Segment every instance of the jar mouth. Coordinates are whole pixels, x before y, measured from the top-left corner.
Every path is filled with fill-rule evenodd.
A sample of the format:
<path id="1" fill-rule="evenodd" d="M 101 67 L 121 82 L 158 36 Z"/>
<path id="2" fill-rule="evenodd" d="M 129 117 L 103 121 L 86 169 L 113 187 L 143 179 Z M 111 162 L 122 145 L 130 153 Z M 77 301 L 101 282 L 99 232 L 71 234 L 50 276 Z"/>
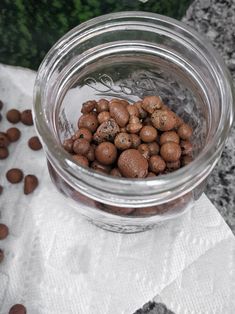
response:
<path id="1" fill-rule="evenodd" d="M 156 205 L 175 198 L 190 191 L 204 180 L 212 170 L 220 156 L 233 121 L 234 114 L 232 81 L 224 63 L 210 44 L 193 30 L 184 24 L 171 18 L 151 13 L 131 11 L 133 12 L 122 12 L 109 14 L 95 18 L 76 27 L 60 39 L 50 50 L 43 61 L 39 69 L 36 80 L 34 92 L 34 116 L 35 126 L 49 160 L 55 168 L 71 186 L 92 198 L 111 204 L 127 205 L 135 207 L 137 203 L 145 206 Z M 45 108 L 46 96 L 49 92 L 50 80 L 60 63 L 61 57 L 78 42 L 82 44 L 86 38 L 91 37 L 109 27 L 117 27 L 124 23 L 126 27 L 139 25 L 148 26 L 169 35 L 174 38 L 177 43 L 178 39 L 184 44 L 186 49 L 194 49 L 202 59 L 213 75 L 217 85 L 221 104 L 221 115 L 213 135 L 195 159 L 188 165 L 174 172 L 154 178 L 134 179 L 118 178 L 96 172 L 90 169 L 79 166 L 63 148 L 51 130 Z"/>

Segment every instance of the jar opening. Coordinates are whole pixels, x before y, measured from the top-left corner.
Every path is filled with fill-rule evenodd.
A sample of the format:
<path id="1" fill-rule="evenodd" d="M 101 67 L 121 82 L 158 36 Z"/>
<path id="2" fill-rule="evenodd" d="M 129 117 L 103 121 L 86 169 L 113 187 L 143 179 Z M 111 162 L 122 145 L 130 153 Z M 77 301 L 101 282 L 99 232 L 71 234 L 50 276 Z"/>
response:
<path id="1" fill-rule="evenodd" d="M 222 62 L 212 47 L 196 34 L 181 23 L 169 18 L 144 12 L 121 12 L 97 18 L 77 27 L 64 36 L 50 51 L 40 67 L 36 81 L 34 107 L 36 128 L 44 145 L 47 156 L 51 163 L 56 166 L 58 172 L 75 188 L 95 199 L 102 199 L 112 203 L 135 205 L 136 204 L 148 205 L 161 203 L 173 199 L 190 191 L 207 177 L 213 168 L 219 157 L 233 119 L 233 98 L 230 78 Z M 160 176 L 155 179 L 119 179 L 98 173 L 75 164 L 71 157 L 61 148 L 61 142 L 75 130 L 82 103 L 91 99 L 119 97 L 134 102 L 145 95 L 161 95 L 166 104 L 194 128 L 194 134 L 195 160 L 189 165 L 169 174 Z"/>

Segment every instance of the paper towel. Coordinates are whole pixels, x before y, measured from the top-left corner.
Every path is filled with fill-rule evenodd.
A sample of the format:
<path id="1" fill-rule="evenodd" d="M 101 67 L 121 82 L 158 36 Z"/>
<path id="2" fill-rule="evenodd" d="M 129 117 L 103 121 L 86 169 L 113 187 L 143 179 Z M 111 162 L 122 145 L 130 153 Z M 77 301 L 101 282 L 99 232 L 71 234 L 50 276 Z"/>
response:
<path id="1" fill-rule="evenodd" d="M 235 239 L 232 233 L 216 209 L 204 194 L 198 201 L 194 210 L 176 219 L 158 226 L 153 230 L 138 234 L 117 234 L 102 230 L 92 225 L 66 204 L 66 198 L 59 194 L 51 182 L 47 170 L 45 158 L 42 151 L 31 151 L 27 145 L 28 139 L 35 134 L 34 128 L 18 124 L 23 136 L 19 141 L 10 145 L 10 155 L 8 159 L 0 161 L 0 184 L 4 186 L 4 191 L 0 198 L 0 221 L 9 225 L 10 233 L 8 238 L 0 243 L 6 254 L 4 261 L 0 266 L 0 314 L 6 314 L 13 303 L 24 303 L 29 314 L 131 314 L 151 299 L 163 302 L 175 313 L 227 313 L 235 313 Z M 9 108 L 26 109 L 32 107 L 32 95 L 35 73 L 26 69 L 0 65 L 0 97 L 4 102 L 3 117 Z M 23 184 L 12 185 L 5 180 L 5 172 L 12 167 L 19 167 L 27 174 L 34 174 L 38 176 L 40 184 L 33 194 L 27 196 L 23 195 Z M 11 126 L 4 118 L 0 125 L 2 131 Z"/>

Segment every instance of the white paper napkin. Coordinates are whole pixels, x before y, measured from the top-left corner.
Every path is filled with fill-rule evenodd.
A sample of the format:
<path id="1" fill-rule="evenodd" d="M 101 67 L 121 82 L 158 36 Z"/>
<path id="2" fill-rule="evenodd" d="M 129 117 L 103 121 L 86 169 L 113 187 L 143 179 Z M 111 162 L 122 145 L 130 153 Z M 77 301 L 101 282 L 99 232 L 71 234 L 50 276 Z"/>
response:
<path id="1" fill-rule="evenodd" d="M 4 192 L 0 197 L 0 221 L 9 225 L 10 235 L 6 240 L 0 242 L 0 247 L 5 250 L 5 260 L 0 266 L 0 314 L 6 314 L 13 303 L 23 303 L 31 314 L 131 314 L 156 295 L 155 300 L 164 302 L 174 313 L 226 313 L 235 313 L 235 239 L 232 233 L 216 209 L 204 195 L 200 198 L 194 210 L 177 219 L 168 222 L 144 233 L 127 235 L 111 233 L 100 229 L 87 222 L 74 209 L 69 208 L 64 197 L 59 194 L 51 182 L 48 174 L 44 155 L 42 151 L 31 151 L 27 146 L 27 140 L 35 133 L 34 128 L 18 124 L 23 136 L 19 141 L 10 145 L 10 155 L 8 159 L 0 162 L 0 184 L 4 186 Z M 0 97 L 5 103 L 3 114 L 10 108 L 26 109 L 32 107 L 32 95 L 35 73 L 26 69 L 0 65 Z M 34 174 L 38 176 L 40 184 L 37 190 L 32 194 L 27 196 L 23 195 L 23 184 L 12 185 L 5 180 L 5 172 L 12 167 L 19 167 L 27 174 Z M 12 125 L 5 120 L 0 123 L 0 130 L 5 130 Z"/>

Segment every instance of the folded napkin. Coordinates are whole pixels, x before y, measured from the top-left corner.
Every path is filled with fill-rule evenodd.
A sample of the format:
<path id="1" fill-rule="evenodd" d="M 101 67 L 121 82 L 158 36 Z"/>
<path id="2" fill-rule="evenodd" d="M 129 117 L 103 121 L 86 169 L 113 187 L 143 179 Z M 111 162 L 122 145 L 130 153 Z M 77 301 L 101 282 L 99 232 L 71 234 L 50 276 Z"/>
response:
<path id="1" fill-rule="evenodd" d="M 5 259 L 0 265 L 0 314 L 6 314 L 13 303 L 23 303 L 27 308 L 28 314 L 131 314 L 151 299 L 165 303 L 167 307 L 176 313 L 203 313 L 235 313 L 235 237 L 218 212 L 205 195 L 200 198 L 193 210 L 176 219 L 157 226 L 153 230 L 136 234 L 117 234 L 102 230 L 88 222 L 67 204 L 66 198 L 57 191 L 50 180 L 43 151 L 31 151 L 27 145 L 28 138 L 36 134 L 34 128 L 18 123 L 22 135 L 19 141 L 10 145 L 10 156 L 5 160 L 0 161 L 0 184 L 4 186 L 4 191 L 0 198 L 0 221 L 9 225 L 10 234 L 6 240 L 0 242 L 0 246 L 5 252 Z M 0 65 L 0 99 L 4 101 L 3 117 L 9 108 L 27 109 L 32 107 L 32 96 L 35 72 L 22 68 Z M 39 179 L 40 184 L 33 194 L 23 195 L 23 183 L 12 185 L 5 180 L 5 172 L 12 167 L 19 167 L 27 174 L 35 174 Z M 12 125 L 4 118 L 0 125 L 0 131 L 5 130 Z"/>

